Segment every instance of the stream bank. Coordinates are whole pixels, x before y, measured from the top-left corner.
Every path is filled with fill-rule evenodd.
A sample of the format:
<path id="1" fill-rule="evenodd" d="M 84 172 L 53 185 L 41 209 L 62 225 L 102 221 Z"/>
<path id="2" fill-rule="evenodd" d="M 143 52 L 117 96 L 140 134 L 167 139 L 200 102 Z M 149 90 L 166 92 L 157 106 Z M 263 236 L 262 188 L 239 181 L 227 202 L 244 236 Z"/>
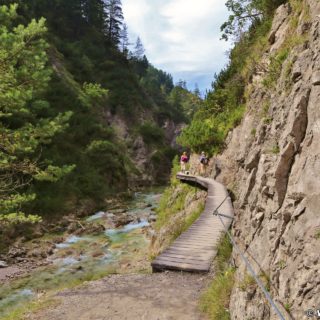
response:
<path id="1" fill-rule="evenodd" d="M 109 274 L 138 273 L 150 273 L 150 263 L 148 258 L 149 240 L 153 233 L 152 224 L 156 219 L 155 211 L 161 195 L 161 189 L 157 189 L 136 193 L 134 199 L 117 208 L 105 212 L 101 211 L 74 223 L 78 226 L 70 226 L 69 231 L 59 234 L 48 234 L 23 245 L 15 247 L 9 251 L 12 260 L 22 261 L 0 269 L 2 275 L 0 293 L 0 319 L 17 319 L 32 305 L 43 296 L 47 297 L 65 288 L 75 287 L 84 282 L 100 279 Z"/>

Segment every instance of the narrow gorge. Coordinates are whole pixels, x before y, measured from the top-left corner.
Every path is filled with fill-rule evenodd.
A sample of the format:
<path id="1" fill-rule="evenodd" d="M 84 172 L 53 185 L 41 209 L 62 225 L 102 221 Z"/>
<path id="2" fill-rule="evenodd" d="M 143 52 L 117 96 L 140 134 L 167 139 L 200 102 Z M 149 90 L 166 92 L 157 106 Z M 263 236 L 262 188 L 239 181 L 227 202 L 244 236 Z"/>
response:
<path id="1" fill-rule="evenodd" d="M 171 75 L 155 67 L 148 60 L 139 36 L 133 50 L 125 31 L 121 0 L 72 0 L 67 6 L 58 1 L 4 1 L 0 10 L 0 66 L 4 71 L 0 76 L 0 190 L 0 318 L 6 320 L 86 320 L 93 319 L 120 320 L 124 319 L 173 320 L 297 320 L 318 319 L 320 312 L 320 213 L 320 0 L 226 0 L 230 16 L 221 28 L 223 38 L 232 43 L 227 64 L 214 78 L 211 87 L 205 94 L 189 89 L 183 80 L 174 83 Z M 218 196 L 192 183 L 206 178 L 226 188 L 234 209 L 230 221 L 230 235 L 220 224 L 218 236 L 200 240 L 214 251 L 204 273 L 167 271 L 154 261 L 201 218 L 212 217 L 205 200 Z M 186 171 L 181 175 L 179 156 L 184 150 L 189 155 Z M 278 315 L 257 283 L 256 275 L 282 316 Z M 199 160 L 200 153 L 208 155 L 209 163 L 202 166 Z M 254 271 L 248 269 L 243 256 L 248 260 Z M 190 184 L 180 182 L 184 175 Z M 33 81 L 25 81 L 29 72 Z"/>

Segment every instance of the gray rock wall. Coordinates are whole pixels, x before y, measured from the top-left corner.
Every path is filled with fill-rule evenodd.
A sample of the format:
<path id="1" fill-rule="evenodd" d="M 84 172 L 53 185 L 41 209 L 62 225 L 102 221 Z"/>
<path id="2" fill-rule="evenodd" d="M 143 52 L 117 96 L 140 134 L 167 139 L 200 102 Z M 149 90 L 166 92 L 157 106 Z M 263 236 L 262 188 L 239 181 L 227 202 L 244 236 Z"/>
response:
<path id="1" fill-rule="evenodd" d="M 138 187 L 160 183 L 164 183 L 169 178 L 171 163 L 169 159 L 165 159 L 166 161 L 160 163 L 161 167 L 159 169 L 159 163 L 154 163 L 152 160 L 153 156 L 159 151 L 157 146 L 147 145 L 144 141 L 142 136 L 133 132 L 133 124 L 122 116 L 118 115 L 114 115 L 106 111 L 105 118 L 107 124 L 113 127 L 118 138 L 123 144 L 127 146 L 128 155 L 134 167 L 128 174 L 128 180 L 130 189 L 134 189 Z M 162 127 L 167 145 L 177 149 L 176 139 L 185 125 L 183 122 L 178 124 L 167 118 Z M 153 118 L 152 112 L 148 113 L 144 113 L 140 118 L 140 123 L 149 122 L 159 125 Z"/>
<path id="2" fill-rule="evenodd" d="M 282 6 L 278 9 L 269 38 L 270 47 L 263 58 L 268 66 L 271 55 L 277 53 L 290 36 L 299 39 L 282 66 L 282 72 L 273 89 L 266 89 L 262 82 L 265 75 L 260 73 L 255 75 L 252 80 L 247 113 L 241 124 L 229 134 L 225 151 L 214 160 L 212 175 L 217 175 L 217 180 L 225 184 L 236 195 L 235 208 L 236 217 L 233 226 L 232 232 L 242 250 L 246 252 L 247 256 L 287 319 L 307 319 L 304 312 L 309 309 L 320 308 L 320 171 L 320 2 L 315 0 L 300 1 L 304 4 L 304 10 L 298 18 L 298 26 L 292 31 L 292 18 L 295 13 L 289 5 Z M 232 294 L 230 307 L 232 319 L 278 319 L 270 307 L 259 288 L 251 285 L 245 288 L 245 279 L 248 275 L 241 259 L 235 252 L 233 256 L 237 267 L 236 282 Z"/>

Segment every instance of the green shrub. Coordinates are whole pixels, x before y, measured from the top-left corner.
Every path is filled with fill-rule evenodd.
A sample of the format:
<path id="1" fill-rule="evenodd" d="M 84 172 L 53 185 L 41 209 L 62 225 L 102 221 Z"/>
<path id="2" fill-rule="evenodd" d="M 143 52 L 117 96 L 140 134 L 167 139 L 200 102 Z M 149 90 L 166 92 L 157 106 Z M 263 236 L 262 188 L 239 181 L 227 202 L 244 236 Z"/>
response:
<path id="1" fill-rule="evenodd" d="M 270 63 L 268 73 L 266 77 L 265 77 L 263 81 L 263 85 L 267 88 L 271 89 L 274 88 L 280 76 L 282 71 L 282 67 L 284 62 L 288 57 L 290 50 L 288 47 L 283 47 L 274 57 L 273 55 L 270 59 Z"/>
<path id="2" fill-rule="evenodd" d="M 154 144 L 159 145 L 163 144 L 164 138 L 164 134 L 163 129 L 150 122 L 145 122 L 145 123 L 138 127 L 138 132 L 142 137 L 145 143 L 149 145 Z"/>
<path id="3" fill-rule="evenodd" d="M 193 151 L 199 152 L 203 150 L 211 154 L 221 151 L 224 145 L 225 139 L 229 131 L 239 124 L 246 109 L 245 105 L 241 105 L 231 111 L 218 113 L 217 115 L 213 115 L 205 119 L 195 117 L 191 124 L 183 130 L 181 134 L 178 138 L 178 143 L 186 147 L 190 147 Z"/>

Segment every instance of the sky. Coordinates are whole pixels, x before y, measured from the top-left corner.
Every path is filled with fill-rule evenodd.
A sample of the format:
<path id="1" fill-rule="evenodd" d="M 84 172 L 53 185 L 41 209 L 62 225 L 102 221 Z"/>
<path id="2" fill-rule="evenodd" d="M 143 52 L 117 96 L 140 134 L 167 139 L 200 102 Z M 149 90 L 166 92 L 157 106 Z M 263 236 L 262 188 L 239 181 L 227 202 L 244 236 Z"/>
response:
<path id="1" fill-rule="evenodd" d="M 122 0 L 125 22 L 127 23 L 131 42 L 135 42 L 136 37 L 139 35 L 145 48 L 147 57 L 151 64 L 171 74 L 176 82 L 181 79 L 187 81 L 189 89 L 194 89 L 196 83 L 202 92 L 210 88 L 215 73 L 218 73 L 225 65 L 227 61 L 227 57 L 226 53 L 230 46 L 227 42 L 220 40 L 221 35 L 220 30 L 221 24 L 227 20 L 228 12 L 224 4 L 226 0 Z"/>

